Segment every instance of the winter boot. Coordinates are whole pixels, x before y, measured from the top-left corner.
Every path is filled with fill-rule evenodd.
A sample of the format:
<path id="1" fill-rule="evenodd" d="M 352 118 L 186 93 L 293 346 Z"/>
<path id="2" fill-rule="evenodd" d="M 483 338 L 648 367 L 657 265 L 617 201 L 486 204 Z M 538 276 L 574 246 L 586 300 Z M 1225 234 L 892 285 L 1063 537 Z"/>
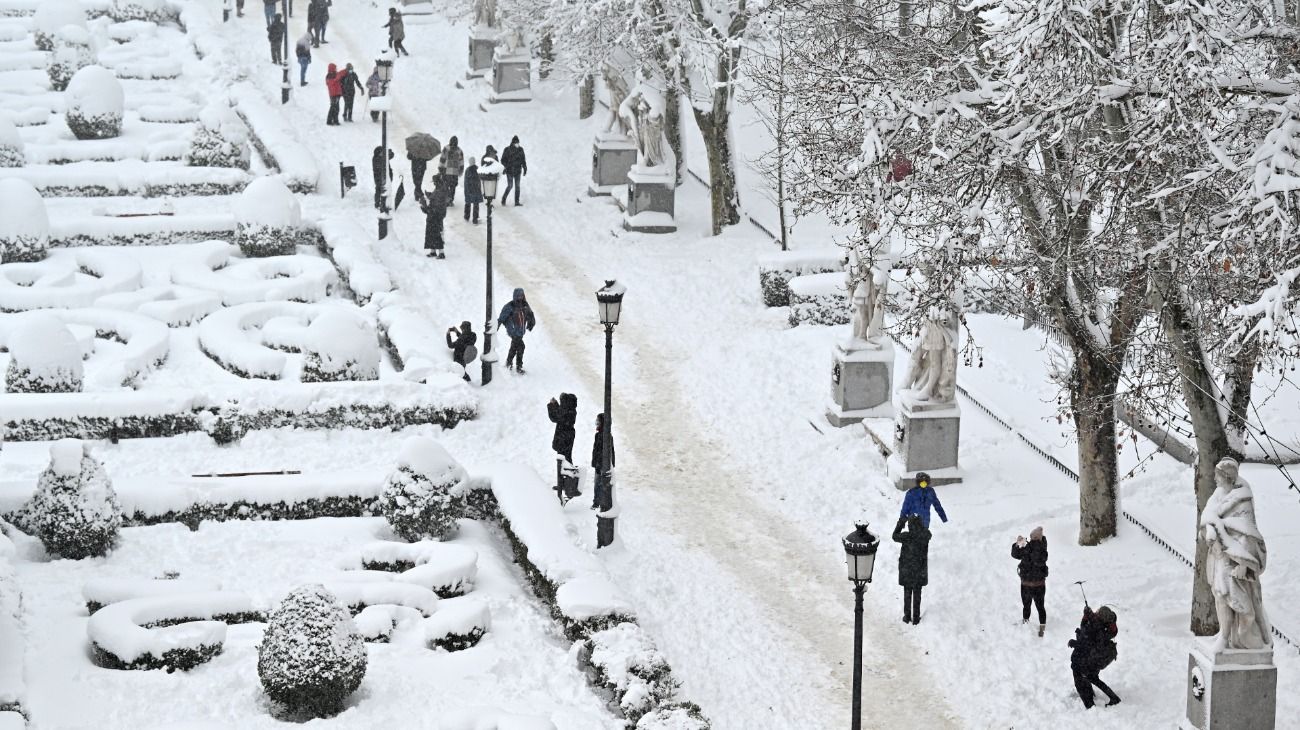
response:
<path id="1" fill-rule="evenodd" d="M 1040 624 L 1038 628 L 1038 634 L 1037 634 L 1040 638 L 1044 636 L 1045 628 L 1045 624 Z"/>

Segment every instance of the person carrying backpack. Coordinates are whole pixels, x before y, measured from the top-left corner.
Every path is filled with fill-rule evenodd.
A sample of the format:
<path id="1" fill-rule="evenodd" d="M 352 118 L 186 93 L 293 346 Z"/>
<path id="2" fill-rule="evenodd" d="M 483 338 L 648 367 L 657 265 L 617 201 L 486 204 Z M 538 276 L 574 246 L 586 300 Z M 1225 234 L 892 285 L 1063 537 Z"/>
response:
<path id="1" fill-rule="evenodd" d="M 1116 616 L 1112 609 L 1104 606 L 1095 613 L 1086 604 L 1079 628 L 1075 632 L 1076 638 L 1069 641 L 1068 646 L 1072 648 L 1071 665 L 1075 687 L 1085 707 L 1090 710 L 1094 704 L 1094 686 L 1102 691 L 1108 698 L 1107 707 L 1119 704 L 1121 699 L 1099 676 L 1100 672 L 1116 660 L 1118 653 L 1115 641 L 1117 634 Z"/>
<path id="2" fill-rule="evenodd" d="M 463 379 L 467 382 L 471 381 L 467 368 L 472 359 L 468 357 L 470 349 L 474 347 L 478 336 L 472 332 L 470 321 L 462 321 L 459 331 L 454 327 L 448 329 L 446 333 L 447 347 L 453 350 L 453 361 L 465 368 Z"/>
<path id="3" fill-rule="evenodd" d="M 504 325 L 511 342 L 508 352 L 505 365 L 507 369 L 511 369 L 512 364 L 517 373 L 524 374 L 522 360 L 525 348 L 524 341 L 525 334 L 533 329 L 536 323 L 535 316 L 525 297 L 524 288 L 514 288 L 512 300 L 503 307 L 498 318 L 498 324 Z"/>
<path id="4" fill-rule="evenodd" d="M 1038 636 L 1042 637 L 1045 631 L 1046 615 L 1044 604 L 1045 598 L 1045 581 L 1048 574 L 1048 550 L 1042 526 L 1033 529 L 1028 540 L 1019 535 L 1011 549 L 1011 556 L 1020 562 L 1017 569 L 1021 582 L 1020 594 L 1022 603 L 1022 623 L 1028 623 L 1032 603 L 1036 608 L 1039 620 Z"/>

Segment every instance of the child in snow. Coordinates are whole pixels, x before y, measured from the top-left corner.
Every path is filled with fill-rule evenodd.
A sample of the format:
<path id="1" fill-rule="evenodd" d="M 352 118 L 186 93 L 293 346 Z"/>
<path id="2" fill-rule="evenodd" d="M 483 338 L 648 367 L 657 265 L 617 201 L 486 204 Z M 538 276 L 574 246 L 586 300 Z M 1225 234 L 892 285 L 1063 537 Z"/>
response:
<path id="1" fill-rule="evenodd" d="M 466 382 L 470 382 L 467 367 L 472 360 L 468 357 L 468 350 L 476 344 L 477 335 L 472 332 L 470 321 L 462 321 L 459 331 L 453 327 L 448 329 L 446 333 L 447 346 L 453 351 L 453 360 L 459 365 L 466 368 L 463 378 Z"/>
<path id="2" fill-rule="evenodd" d="M 1069 640 L 1068 645 L 1072 648 L 1071 665 L 1075 687 L 1085 707 L 1089 709 L 1094 705 L 1094 686 L 1102 691 L 1108 698 L 1107 707 L 1120 703 L 1120 697 L 1099 677 L 1099 673 L 1117 658 L 1117 647 L 1114 640 L 1117 635 L 1116 615 L 1110 608 L 1104 606 L 1095 613 L 1086 605 L 1075 639 Z"/>
<path id="3" fill-rule="evenodd" d="M 922 588 L 928 583 L 928 545 L 932 535 L 918 514 L 912 514 L 899 519 L 893 532 L 892 539 L 901 544 L 898 570 L 900 586 L 904 588 L 904 623 L 920 624 Z"/>
<path id="4" fill-rule="evenodd" d="M 1021 582 L 1020 594 L 1022 603 L 1022 623 L 1028 623 L 1032 603 L 1036 608 L 1039 620 L 1038 636 L 1042 637 L 1045 630 L 1046 615 L 1044 606 L 1045 596 L 1045 580 L 1048 575 L 1048 550 L 1043 528 L 1040 526 L 1033 529 L 1027 541 L 1023 535 L 1018 536 L 1011 549 L 1011 556 L 1020 562 L 1017 569 Z"/>
<path id="5" fill-rule="evenodd" d="M 923 526 L 928 529 L 930 521 L 931 507 L 937 512 L 942 521 L 946 523 L 948 519 L 936 493 L 930 485 L 930 476 L 924 472 L 918 472 L 916 476 L 916 485 L 907 491 L 900 512 L 900 517 L 905 517 L 909 515 L 919 515 L 922 521 Z"/>

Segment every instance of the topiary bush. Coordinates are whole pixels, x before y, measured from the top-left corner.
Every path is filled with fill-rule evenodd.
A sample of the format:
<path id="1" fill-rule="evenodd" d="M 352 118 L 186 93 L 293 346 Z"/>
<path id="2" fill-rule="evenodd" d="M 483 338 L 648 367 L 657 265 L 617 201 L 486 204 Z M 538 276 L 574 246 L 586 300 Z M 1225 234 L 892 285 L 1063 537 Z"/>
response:
<path id="1" fill-rule="evenodd" d="M 24 315 L 19 326 L 10 336 L 8 344 L 10 360 L 5 376 L 6 389 L 11 393 L 57 393 L 80 392 L 82 388 L 83 373 L 81 348 L 72 333 L 64 323 L 56 317 L 45 312 L 35 312 Z"/>
<path id="2" fill-rule="evenodd" d="M 186 166 L 196 166 L 250 169 L 251 151 L 247 129 L 228 104 L 214 103 L 204 108 L 189 141 L 189 146 L 184 159 Z"/>
<path id="3" fill-rule="evenodd" d="M 39 50 L 48 52 L 54 50 L 55 38 L 59 30 L 69 25 L 86 28 L 86 16 L 79 0 L 44 0 L 37 5 L 33 20 L 33 34 L 35 45 Z"/>
<path id="4" fill-rule="evenodd" d="M 31 262 L 43 260 L 47 251 L 50 228 L 46 205 L 40 193 L 27 181 L 16 178 L 0 179 L 0 210 L 5 211 L 0 217 L 0 261 L 7 263 L 14 262 Z"/>
<path id="5" fill-rule="evenodd" d="M 7 115 L 0 115 L 0 168 L 7 167 L 23 167 L 26 163 L 24 145 L 16 127 Z"/>
<path id="6" fill-rule="evenodd" d="M 380 510 L 396 534 L 403 539 L 413 542 L 425 539 L 443 540 L 455 534 L 458 519 L 465 514 L 464 492 L 467 476 L 465 470 L 431 437 L 414 437 L 403 444 L 396 470 L 388 477 L 380 497 Z"/>
<path id="7" fill-rule="evenodd" d="M 305 382 L 328 382 L 378 380 L 380 359 L 378 337 L 374 328 L 356 312 L 331 308 L 317 316 L 308 327 L 303 350 L 305 357 L 301 380 Z"/>
<path id="8" fill-rule="evenodd" d="M 65 120 L 69 128 L 77 138 L 82 140 L 116 138 L 121 134 L 124 109 L 124 94 L 120 81 L 108 70 L 95 64 L 78 70 L 66 87 Z"/>
<path id="9" fill-rule="evenodd" d="M 47 73 L 52 88 L 56 91 L 64 91 L 76 73 L 82 69 L 97 64 L 97 56 L 92 37 L 84 26 L 66 25 L 55 33 L 53 43 L 53 52 L 47 66 Z"/>
<path id="10" fill-rule="evenodd" d="M 334 594 L 318 583 L 297 587 L 283 600 L 270 617 L 259 649 L 258 673 L 266 694 L 290 716 L 325 717 L 341 712 L 348 697 L 360 686 L 367 668 L 366 648 L 355 624 L 348 612 Z"/>
<path id="11" fill-rule="evenodd" d="M 38 479 L 36 491 L 22 511 L 23 527 L 40 539 L 48 552 L 69 559 L 78 559 L 106 555 L 115 542 L 122 522 L 121 509 L 110 481 L 102 465 L 90 453 L 88 444 L 72 439 L 56 441 L 50 448 L 51 463 Z"/>
<path id="12" fill-rule="evenodd" d="M 234 208 L 237 224 L 235 242 L 246 257 L 260 257 L 292 254 L 296 252 L 296 242 L 302 227 L 301 209 L 297 199 L 281 180 L 271 177 L 259 177 L 251 182 L 241 194 Z"/>

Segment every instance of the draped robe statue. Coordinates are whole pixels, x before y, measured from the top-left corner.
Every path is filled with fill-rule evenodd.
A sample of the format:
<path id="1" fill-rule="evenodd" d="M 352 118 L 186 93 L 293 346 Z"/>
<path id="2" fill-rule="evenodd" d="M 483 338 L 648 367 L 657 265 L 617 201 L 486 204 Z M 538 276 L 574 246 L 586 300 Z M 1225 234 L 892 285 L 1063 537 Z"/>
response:
<path id="1" fill-rule="evenodd" d="M 912 391 L 912 396 L 917 402 L 942 403 L 952 402 L 955 398 L 956 358 L 956 331 L 951 322 L 953 316 L 938 307 L 931 307 L 922 326 L 920 336 L 911 356 L 907 378 L 904 387 Z"/>
<path id="2" fill-rule="evenodd" d="M 476 25 L 492 28 L 496 26 L 496 0 L 475 0 L 473 6 Z"/>
<path id="3" fill-rule="evenodd" d="M 1215 467 L 1216 487 L 1200 517 L 1200 524 L 1208 546 L 1205 577 L 1213 592 L 1220 629 L 1215 641 L 1215 650 L 1232 649 L 1266 649 L 1272 646 L 1271 628 L 1263 604 L 1260 576 L 1265 569 L 1267 554 L 1265 542 L 1256 525 L 1253 495 L 1248 484 L 1238 476 L 1239 465 L 1234 459 L 1224 458 Z"/>

